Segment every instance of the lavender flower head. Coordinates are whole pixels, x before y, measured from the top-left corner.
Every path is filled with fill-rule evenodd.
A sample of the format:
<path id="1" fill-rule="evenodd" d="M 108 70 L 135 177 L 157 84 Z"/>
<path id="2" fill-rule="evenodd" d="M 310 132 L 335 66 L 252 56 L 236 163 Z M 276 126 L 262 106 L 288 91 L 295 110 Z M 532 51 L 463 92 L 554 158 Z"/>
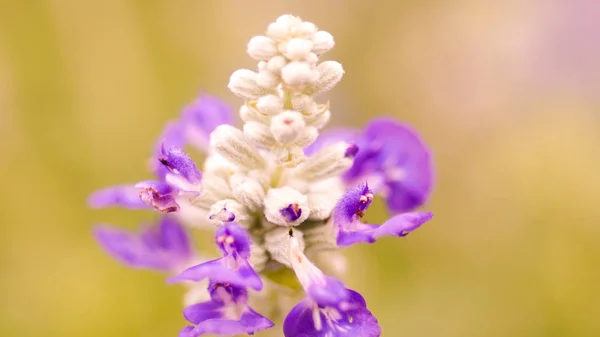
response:
<path id="1" fill-rule="evenodd" d="M 116 206 L 153 210 L 162 218 L 155 226 L 135 234 L 105 226 L 97 227 L 96 236 L 103 248 L 116 259 L 132 267 L 156 269 L 169 273 L 168 283 L 201 284 L 192 291 L 203 295 L 188 302 L 183 314 L 192 325 L 183 328 L 178 336 L 253 334 L 275 326 L 265 315 L 285 311 L 282 330 L 285 337 L 338 336 L 376 337 L 381 335 L 381 327 L 361 294 L 348 288 L 338 279 L 327 275 L 308 257 L 358 243 L 372 243 L 385 236 L 404 237 L 432 218 L 432 213 L 414 211 L 427 200 L 433 184 L 431 155 L 423 140 L 411 129 L 390 118 L 374 119 L 364 130 L 342 129 L 321 132 L 331 116 L 330 104 L 320 104 L 314 99 L 335 87 L 345 72 L 337 61 L 319 61 L 320 57 L 335 45 L 332 35 L 297 17 L 285 14 L 268 26 L 265 36 L 254 36 L 247 45 L 247 53 L 258 62 L 258 70 L 239 69 L 231 75 L 228 88 L 244 100 L 239 113 L 244 124 L 240 129 L 232 126 L 231 110 L 217 98 L 203 95 L 183 110 L 181 118 L 169 122 L 155 145 L 150 167 L 155 179 L 106 188 L 95 193 L 89 199 L 90 205 L 97 208 Z M 200 264 L 186 232 L 193 229 L 213 230 L 218 257 Z M 381 225 L 364 223 L 362 218 L 378 193 L 395 215 Z M 207 156 L 201 171 L 183 149 L 189 144 Z M 294 289 L 303 289 L 303 299 L 295 298 Z M 296 304 L 282 304 L 290 297 Z"/>

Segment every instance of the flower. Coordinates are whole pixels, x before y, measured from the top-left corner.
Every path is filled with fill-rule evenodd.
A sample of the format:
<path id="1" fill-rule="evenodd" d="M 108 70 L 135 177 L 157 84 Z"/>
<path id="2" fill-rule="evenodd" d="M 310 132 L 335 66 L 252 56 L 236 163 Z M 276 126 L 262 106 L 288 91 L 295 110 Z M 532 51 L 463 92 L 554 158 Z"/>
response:
<path id="1" fill-rule="evenodd" d="M 250 254 L 250 239 L 248 233 L 238 225 L 234 223 L 226 223 L 217 230 L 215 237 L 215 242 L 220 249 L 224 256 L 220 258 L 191 267 L 185 270 L 178 275 L 169 279 L 169 283 L 184 281 L 193 281 L 197 282 L 206 279 L 214 279 L 224 283 L 233 284 L 240 287 L 247 287 L 257 290 L 261 290 L 263 285 L 261 280 L 248 261 Z"/>
<path id="2" fill-rule="evenodd" d="M 426 212 L 417 212 L 405 213 L 394 216 L 381 225 L 365 224 L 360 221 L 373 200 L 373 193 L 366 183 L 362 183 L 348 190 L 340 199 L 336 205 L 334 210 L 333 221 L 338 230 L 337 239 L 338 246 L 347 246 L 361 242 L 370 243 L 375 242 L 378 237 L 390 235 L 404 237 L 427 221 L 433 217 L 432 213 Z"/>
<path id="3" fill-rule="evenodd" d="M 308 296 L 295 306 L 286 317 L 283 328 L 285 337 L 297 337 L 312 336 L 316 337 L 337 336 L 375 337 L 380 336 L 381 332 L 378 322 L 367 308 L 364 298 L 357 292 L 347 288 L 338 280 L 328 277 L 305 256 L 297 243 L 297 239 L 293 237 L 293 232 L 291 232 L 291 260 L 294 271 Z"/>
<path id="4" fill-rule="evenodd" d="M 331 117 L 330 104 L 316 102 L 319 96 L 335 87 L 346 71 L 337 61 L 320 61 L 320 56 L 336 45 L 332 35 L 295 16 L 284 14 L 266 28 L 265 34 L 253 37 L 247 45 L 247 53 L 258 61 L 257 70 L 239 69 L 230 76 L 228 88 L 245 101 L 238 111 L 244 124 L 241 128 L 233 127 L 230 109 L 218 99 L 203 95 L 183 110 L 181 118 L 169 122 L 155 145 L 150 168 L 156 178 L 134 184 L 111 187 L 94 193 L 89 200 L 92 207 L 120 206 L 131 209 L 152 208 L 162 217 L 155 229 L 145 229 L 138 235 L 107 227 L 97 227 L 97 240 L 111 255 L 130 266 L 168 271 L 172 275 L 166 282 L 192 286 L 186 297 L 185 318 L 193 324 L 182 329 L 179 336 L 252 334 L 275 325 L 261 313 L 280 313 L 285 307 L 282 303 L 296 303 L 283 322 L 283 332 L 286 337 L 377 337 L 382 333 L 379 323 L 358 292 L 347 288 L 338 278 L 326 275 L 313 261 L 327 262 L 337 271 L 344 270 L 345 258 L 338 253 L 337 258 L 320 261 L 320 254 L 361 242 L 371 243 L 383 236 L 405 236 L 430 219 L 432 213 L 412 211 L 426 202 L 432 187 L 432 159 L 426 145 L 412 129 L 388 118 L 376 118 L 363 130 L 341 128 L 319 134 Z M 215 230 L 214 241 L 222 257 L 201 263 L 190 257 L 191 249 L 181 226 Z M 389 208 L 395 215 L 381 225 L 362 223 L 361 219 L 373 200 L 374 192 L 384 196 Z M 206 158 L 201 170 L 184 150 L 188 144 L 203 152 Z M 290 298 L 300 289 L 304 290 L 304 299 Z M 202 282 L 208 283 L 208 289 L 198 298 L 198 292 L 206 287 Z"/>
<path id="5" fill-rule="evenodd" d="M 131 267 L 176 272 L 189 262 L 193 256 L 193 252 L 188 234 L 182 226 L 171 217 L 163 217 L 159 222 L 151 226 L 143 226 L 138 233 L 133 233 L 110 226 L 100 225 L 95 228 L 94 233 L 97 240 L 108 253 L 121 262 Z"/>
<path id="6" fill-rule="evenodd" d="M 210 301 L 194 304 L 185 308 L 183 313 L 185 318 L 196 326 L 188 326 L 183 328 L 178 336 L 183 337 L 194 337 L 206 334 L 215 334 L 228 336 L 245 333 L 250 335 L 256 332 L 270 328 L 274 325 L 272 322 L 252 309 L 248 304 L 248 295 L 247 290 L 242 287 L 220 282 L 211 282 L 208 288 L 211 299 Z"/>

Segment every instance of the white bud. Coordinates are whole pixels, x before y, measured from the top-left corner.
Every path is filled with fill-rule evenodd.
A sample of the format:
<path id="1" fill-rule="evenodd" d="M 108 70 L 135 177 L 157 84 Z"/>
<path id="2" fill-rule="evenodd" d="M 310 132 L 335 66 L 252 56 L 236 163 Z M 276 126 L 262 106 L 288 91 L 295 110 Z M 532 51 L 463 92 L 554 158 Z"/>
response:
<path id="1" fill-rule="evenodd" d="M 231 197 L 232 195 L 231 190 L 229 185 L 222 175 L 216 174 L 211 171 L 208 171 L 203 174 L 202 185 L 202 190 L 199 197 L 194 203 L 200 206 L 209 206 L 219 200 Z"/>
<path id="2" fill-rule="evenodd" d="M 293 109 L 302 113 L 306 115 L 310 115 L 317 110 L 317 104 L 312 97 L 307 95 L 301 94 L 297 94 L 292 97 L 291 101 Z"/>
<path id="3" fill-rule="evenodd" d="M 316 181 L 325 179 L 339 175 L 351 167 L 353 163 L 353 159 L 359 149 L 354 145 L 352 145 L 342 142 L 321 149 L 310 157 L 302 164 L 298 167 L 295 173 L 297 176 L 302 177 L 310 181 Z"/>
<path id="4" fill-rule="evenodd" d="M 303 117 L 300 113 L 295 111 L 287 110 L 280 114 L 273 117 L 271 121 L 270 129 L 272 133 L 274 138 L 278 141 L 285 144 L 294 142 L 298 138 L 305 127 L 305 123 Z"/>
<path id="5" fill-rule="evenodd" d="M 267 62 L 265 61 L 260 61 L 258 64 L 258 68 L 259 72 L 262 71 L 267 70 Z"/>
<path id="6" fill-rule="evenodd" d="M 251 106 L 245 104 L 240 107 L 239 115 L 243 122 L 248 122 L 252 121 L 264 123 L 268 122 L 268 116 L 262 114 L 255 108 Z"/>
<path id="7" fill-rule="evenodd" d="M 269 128 L 265 124 L 257 122 L 246 122 L 243 127 L 244 134 L 249 141 L 255 146 L 267 149 L 272 147 L 276 145 L 276 141 L 273 136 Z"/>
<path id="8" fill-rule="evenodd" d="M 206 157 L 203 167 L 203 172 L 206 173 L 208 172 L 222 176 L 227 176 L 233 173 L 231 163 L 226 160 L 221 156 L 217 154 L 213 153 Z"/>
<path id="9" fill-rule="evenodd" d="M 257 73 L 247 69 L 241 69 L 235 71 L 231 76 L 229 82 L 228 87 L 234 94 L 246 99 L 255 99 L 265 93 L 265 90 L 261 88 L 257 85 Z"/>
<path id="10" fill-rule="evenodd" d="M 265 36 L 254 36 L 249 42 L 247 46 L 247 51 L 249 55 L 253 58 L 257 60 L 267 60 L 276 55 L 277 53 L 277 49 L 274 41 Z"/>
<path id="11" fill-rule="evenodd" d="M 306 244 L 306 253 L 314 252 L 316 251 L 333 250 L 337 248 L 337 233 L 332 221 L 329 221 L 325 224 L 321 224 L 317 226 L 312 226 L 303 228 L 304 240 Z"/>
<path id="12" fill-rule="evenodd" d="M 262 113 L 266 115 L 275 115 L 279 113 L 283 110 L 283 102 L 281 98 L 277 95 L 264 95 L 266 96 L 261 96 L 258 100 L 256 104 L 256 108 Z"/>
<path id="13" fill-rule="evenodd" d="M 267 220 L 277 225 L 284 226 L 294 226 L 298 225 L 307 219 L 310 214 L 307 197 L 296 190 L 290 187 L 285 186 L 280 188 L 270 189 L 267 194 L 264 200 L 264 213 Z"/>
<path id="14" fill-rule="evenodd" d="M 288 59 L 295 60 L 301 60 L 307 57 L 311 50 L 313 45 L 312 41 L 306 39 L 300 38 L 293 38 L 287 42 L 286 50 L 284 54 Z"/>
<path id="15" fill-rule="evenodd" d="M 275 163 L 284 167 L 289 168 L 293 168 L 305 161 L 306 157 L 304 154 L 303 148 L 295 145 L 289 146 L 284 147 L 276 147 L 271 150 L 271 154 L 274 158 Z"/>
<path id="16" fill-rule="evenodd" d="M 322 54 L 332 49 L 335 44 L 333 36 L 329 33 L 325 31 L 319 31 L 314 34 L 313 39 L 313 46 L 312 51 L 317 54 Z"/>
<path id="17" fill-rule="evenodd" d="M 254 170 L 247 172 L 247 176 L 252 179 L 256 180 L 265 190 L 269 187 L 271 180 L 270 172 L 268 172 L 265 170 Z"/>
<path id="18" fill-rule="evenodd" d="M 270 24 L 267 29 L 266 35 L 270 38 L 277 42 L 278 42 L 282 41 L 286 39 L 289 33 L 289 27 L 285 24 L 275 22 Z"/>
<path id="19" fill-rule="evenodd" d="M 318 139 L 319 133 L 316 127 L 306 126 L 303 130 L 300 135 L 293 144 L 297 146 L 303 148 L 308 146 Z"/>
<path id="20" fill-rule="evenodd" d="M 306 117 L 306 123 L 318 129 L 320 129 L 326 125 L 329 120 L 331 116 L 331 113 L 327 105 L 319 105 L 315 114 Z"/>
<path id="21" fill-rule="evenodd" d="M 279 262 L 284 265 L 291 267 L 292 265 L 290 261 L 290 237 L 288 228 L 276 227 L 265 234 L 265 242 L 264 244 L 272 259 Z M 305 246 L 303 238 L 303 233 L 296 229 L 293 234 L 298 241 L 300 249 L 304 250 Z"/>
<path id="22" fill-rule="evenodd" d="M 287 59 L 283 56 L 279 55 L 270 59 L 267 63 L 267 69 L 272 72 L 276 74 L 280 72 L 283 67 L 287 64 Z"/>
<path id="23" fill-rule="evenodd" d="M 294 86 L 304 85 L 316 81 L 318 78 L 318 72 L 313 71 L 310 65 L 304 62 L 295 61 L 288 64 L 281 70 L 281 75 L 283 80 L 287 85 Z"/>
<path id="24" fill-rule="evenodd" d="M 219 125 L 211 134 L 211 147 L 218 153 L 233 164 L 246 169 L 251 169 L 262 168 L 266 166 L 265 161 L 256 148 L 249 144 L 242 131 L 230 125 Z"/>
<path id="25" fill-rule="evenodd" d="M 318 61 L 319 60 L 318 56 L 314 53 L 310 52 L 312 53 L 308 53 L 304 58 L 304 61 L 314 66 Z"/>
<path id="26" fill-rule="evenodd" d="M 250 248 L 250 257 L 248 261 L 255 271 L 258 273 L 265 269 L 266 264 L 269 259 L 268 253 L 267 255 L 266 250 L 259 245 L 251 243 Z M 205 289 L 206 291 L 206 286 Z"/>
<path id="27" fill-rule="evenodd" d="M 313 23 L 304 21 L 297 26 L 297 33 L 302 36 L 306 38 L 312 38 L 315 33 L 316 33 L 317 29 L 317 28 Z"/>
<path id="28" fill-rule="evenodd" d="M 253 179 L 248 178 L 244 177 L 246 179 L 232 179 L 235 181 L 231 181 L 232 185 L 233 195 L 241 204 L 246 206 L 250 211 L 255 212 L 261 209 L 263 205 L 263 200 L 265 196 L 265 192 L 263 188 L 259 182 Z"/>
<path id="29" fill-rule="evenodd" d="M 302 24 L 302 20 L 298 17 L 294 16 L 290 14 L 285 14 L 280 16 L 276 19 L 275 23 L 285 25 L 283 26 L 292 27 Z"/>
<path id="30" fill-rule="evenodd" d="M 265 69 L 259 72 L 256 78 L 256 82 L 259 87 L 267 89 L 275 89 L 280 82 L 280 78 L 275 74 Z"/>
<path id="31" fill-rule="evenodd" d="M 326 179 L 319 182 L 310 184 L 309 190 L 307 194 L 311 211 L 309 218 L 311 220 L 324 220 L 330 217 L 333 209 L 341 196 L 345 190 L 344 185 L 339 177 L 335 177 Z"/>
<path id="32" fill-rule="evenodd" d="M 247 226 L 249 221 L 251 218 L 248 213 L 244 206 L 234 200 L 230 199 L 225 199 L 217 202 L 210 207 L 209 215 L 209 219 L 218 224 L 234 221 L 244 226 Z"/>
<path id="33" fill-rule="evenodd" d="M 330 90 L 338 84 L 341 80 L 343 76 L 344 72 L 342 65 L 338 62 L 334 61 L 325 61 L 318 65 L 317 68 L 319 72 L 319 79 L 310 85 L 305 91 L 305 93 L 312 96 L 316 96 L 321 94 Z"/>

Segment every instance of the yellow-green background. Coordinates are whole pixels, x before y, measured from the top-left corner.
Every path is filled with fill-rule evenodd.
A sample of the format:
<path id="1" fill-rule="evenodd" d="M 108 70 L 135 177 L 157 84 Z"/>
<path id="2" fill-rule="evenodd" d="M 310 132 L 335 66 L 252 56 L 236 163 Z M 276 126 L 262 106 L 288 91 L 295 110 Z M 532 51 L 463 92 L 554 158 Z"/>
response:
<path id="1" fill-rule="evenodd" d="M 184 323 L 180 313 L 182 289 L 165 285 L 162 274 L 128 269 L 107 257 L 91 239 L 91 226 L 99 221 L 132 228 L 142 219 L 153 219 L 153 213 L 118 210 L 88 211 L 84 199 L 92 191 L 103 186 L 148 178 L 145 164 L 153 142 L 164 122 L 177 116 L 181 108 L 203 89 L 237 106 L 241 102 L 225 89 L 232 70 L 255 65 L 245 53 L 246 41 L 282 13 L 292 12 L 333 33 L 338 46 L 325 58 L 339 60 L 347 71 L 343 81 L 330 96 L 334 124 L 359 126 L 375 115 L 392 115 L 416 126 L 433 149 L 437 166 L 437 185 L 427 209 L 435 213 L 434 219 L 409 237 L 354 247 L 347 251 L 352 260 L 347 284 L 363 293 L 383 327 L 383 336 L 600 336 L 600 52 L 599 27 L 589 15 L 599 8 L 596 1 L 248 1 L 0 0 L 0 336 L 175 336 Z M 370 213 L 370 220 L 381 221 L 386 217 L 382 206 Z M 271 336 L 281 335 L 277 326 Z"/>

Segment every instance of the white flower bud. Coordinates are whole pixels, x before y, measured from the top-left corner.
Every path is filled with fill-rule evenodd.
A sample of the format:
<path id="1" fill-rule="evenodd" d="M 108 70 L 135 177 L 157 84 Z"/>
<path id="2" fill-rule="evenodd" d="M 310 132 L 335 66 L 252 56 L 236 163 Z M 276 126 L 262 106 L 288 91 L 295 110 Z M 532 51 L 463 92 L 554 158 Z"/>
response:
<path id="1" fill-rule="evenodd" d="M 293 109 L 302 113 L 306 115 L 310 115 L 317 111 L 317 104 L 312 97 L 307 95 L 301 94 L 297 94 L 292 97 L 291 101 Z"/>
<path id="2" fill-rule="evenodd" d="M 312 53 L 308 53 L 304 58 L 304 61 L 313 66 L 317 63 L 319 59 L 317 55 L 316 54 L 311 52 Z"/>
<path id="3" fill-rule="evenodd" d="M 240 107 L 239 115 L 243 122 L 248 122 L 252 121 L 264 123 L 268 122 L 268 116 L 262 114 L 255 108 L 251 106 L 245 104 Z"/>
<path id="4" fill-rule="evenodd" d="M 326 125 L 330 118 L 331 117 L 331 113 L 328 107 L 329 105 L 327 104 L 325 105 L 319 105 L 316 113 L 305 118 L 307 124 L 312 126 L 318 129 L 320 129 Z"/>
<path id="5" fill-rule="evenodd" d="M 287 85 L 291 86 L 295 86 L 304 85 L 318 80 L 318 72 L 313 71 L 310 65 L 304 62 L 295 61 L 288 64 L 281 70 L 281 75 L 283 80 Z"/>
<path id="6" fill-rule="evenodd" d="M 265 196 L 265 192 L 263 188 L 259 182 L 250 178 L 244 177 L 246 179 L 233 179 L 238 181 L 232 181 L 232 188 L 234 197 L 243 205 L 245 205 L 250 211 L 255 212 L 261 209 L 263 205 L 263 200 Z"/>
<path id="7" fill-rule="evenodd" d="M 270 38 L 277 42 L 284 41 L 287 37 L 289 32 L 288 28 L 285 24 L 281 24 L 276 22 L 270 24 L 267 29 L 266 35 Z"/>
<path id="8" fill-rule="evenodd" d="M 265 247 L 270 254 L 271 258 L 291 268 L 290 255 L 290 237 L 288 228 L 277 227 L 265 234 Z M 305 246 L 303 238 L 303 233 L 296 229 L 293 234 L 298 241 L 300 249 L 304 250 Z"/>
<path id="9" fill-rule="evenodd" d="M 243 129 L 244 134 L 249 141 L 255 146 L 267 149 L 272 147 L 276 145 L 276 141 L 268 127 L 265 124 L 257 122 L 248 122 L 244 124 Z"/>
<path id="10" fill-rule="evenodd" d="M 343 76 L 344 72 L 343 68 L 341 64 L 335 61 L 325 61 L 318 65 L 317 68 L 320 74 L 319 79 L 310 85 L 305 91 L 305 93 L 312 96 L 316 96 L 321 94 L 330 90 L 338 84 L 341 80 Z"/>
<path id="11" fill-rule="evenodd" d="M 351 167 L 353 163 L 353 159 L 359 149 L 354 145 L 352 145 L 342 142 L 321 149 L 310 157 L 302 164 L 297 168 L 295 174 L 310 181 L 318 181 L 339 175 Z"/>
<path id="12" fill-rule="evenodd" d="M 303 130 L 300 135 L 293 144 L 297 146 L 303 148 L 308 146 L 318 139 L 319 133 L 316 127 L 306 126 Z"/>
<path id="13" fill-rule="evenodd" d="M 270 189 L 267 194 L 264 200 L 264 213 L 267 220 L 277 225 L 284 226 L 294 226 L 298 225 L 307 219 L 310 214 L 307 197 L 296 190 L 290 187 L 285 186 L 280 188 Z"/>
<path id="14" fill-rule="evenodd" d="M 317 28 L 313 23 L 304 21 L 297 26 L 297 32 L 298 34 L 303 36 L 303 37 L 311 39 L 316 32 Z"/>
<path id="15" fill-rule="evenodd" d="M 267 69 L 272 72 L 276 74 L 278 74 L 281 70 L 287 63 L 286 57 L 279 55 L 270 59 L 267 63 Z"/>
<path id="16" fill-rule="evenodd" d="M 303 238 L 305 242 L 305 251 L 308 255 L 308 253 L 323 251 L 329 251 L 333 250 L 337 248 L 337 233 L 332 221 L 328 221 L 330 222 L 316 226 L 312 226 L 307 228 L 303 228 Z"/>
<path id="17" fill-rule="evenodd" d="M 334 47 L 335 43 L 332 35 L 325 31 L 319 31 L 314 34 L 313 39 L 313 46 L 312 51 L 317 54 L 322 54 L 330 50 Z"/>
<path id="18" fill-rule="evenodd" d="M 283 26 L 290 27 L 294 27 L 299 25 L 303 22 L 302 21 L 299 17 L 294 16 L 290 14 L 285 14 L 280 16 L 276 19 L 275 23 L 285 25 Z"/>
<path id="19" fill-rule="evenodd" d="M 234 221 L 239 223 L 244 226 L 248 226 L 248 221 L 251 219 L 245 207 L 236 201 L 231 199 L 223 199 L 225 200 L 220 200 L 211 206 L 208 215 L 209 215 L 209 219 L 218 224 Z"/>
<path id="20" fill-rule="evenodd" d="M 266 189 L 270 186 L 271 178 L 270 173 L 264 170 L 253 170 L 248 172 L 247 171 L 247 176 L 252 179 L 257 181 L 264 189 Z"/>
<path id="21" fill-rule="evenodd" d="M 289 145 L 285 147 L 276 147 L 271 150 L 271 154 L 274 158 L 275 163 L 282 166 L 287 168 L 291 168 L 295 167 L 304 161 L 307 158 L 304 154 L 303 148 L 294 145 L 290 146 Z"/>
<path id="22" fill-rule="evenodd" d="M 257 85 L 257 73 L 247 69 L 241 69 L 235 71 L 231 76 L 229 82 L 228 87 L 234 94 L 239 96 L 245 99 L 255 99 L 262 95 L 266 91 Z"/>
<path id="23" fill-rule="evenodd" d="M 262 71 L 268 70 L 267 69 L 267 62 L 265 61 L 260 61 L 258 64 L 258 68 L 259 72 Z"/>
<path id="24" fill-rule="evenodd" d="M 256 104 L 256 108 L 262 113 L 266 115 L 275 115 L 283 111 L 283 103 L 282 98 L 277 95 L 264 95 L 266 96 L 261 96 L 258 100 Z"/>
<path id="25" fill-rule="evenodd" d="M 307 57 L 311 51 L 313 45 L 312 41 L 306 39 L 300 38 L 293 38 L 287 42 L 286 49 L 284 54 L 288 59 L 295 60 L 301 60 Z"/>
<path id="26" fill-rule="evenodd" d="M 265 269 L 266 263 L 268 262 L 269 258 L 268 254 L 267 254 L 265 249 L 255 243 L 251 243 L 250 248 L 250 257 L 248 261 L 255 271 L 258 273 Z M 205 289 L 206 291 L 206 286 Z"/>
<path id="27" fill-rule="evenodd" d="M 280 82 L 280 78 L 275 74 L 265 69 L 265 70 L 260 71 L 257 75 L 256 79 L 256 83 L 259 87 L 267 89 L 275 89 Z"/>
<path id="28" fill-rule="evenodd" d="M 265 36 L 254 36 L 249 42 L 247 46 L 247 51 L 249 55 L 253 58 L 257 60 L 268 60 L 277 54 L 277 49 L 274 41 Z"/>
<path id="29" fill-rule="evenodd" d="M 233 173 L 232 166 L 231 168 L 231 163 L 226 160 L 221 156 L 217 154 L 213 153 L 206 157 L 203 167 L 203 171 L 205 174 L 208 172 L 222 176 L 227 176 Z"/>
<path id="30" fill-rule="evenodd" d="M 209 206 L 219 200 L 231 197 L 232 196 L 231 189 L 229 185 L 222 175 L 217 174 L 210 171 L 208 171 L 203 174 L 202 185 L 202 190 L 198 199 L 194 201 L 194 204 L 205 206 Z"/>
<path id="31" fill-rule="evenodd" d="M 272 133 L 274 138 L 278 141 L 285 144 L 294 142 L 300 135 L 304 129 L 305 125 L 303 117 L 300 113 L 295 111 L 287 110 L 280 114 L 273 117 L 271 121 L 270 129 Z"/>
<path id="32" fill-rule="evenodd" d="M 253 169 L 267 167 L 264 159 L 255 147 L 249 144 L 242 131 L 230 125 L 219 125 L 211 134 L 211 146 L 216 152 L 235 165 L 247 169 Z"/>

